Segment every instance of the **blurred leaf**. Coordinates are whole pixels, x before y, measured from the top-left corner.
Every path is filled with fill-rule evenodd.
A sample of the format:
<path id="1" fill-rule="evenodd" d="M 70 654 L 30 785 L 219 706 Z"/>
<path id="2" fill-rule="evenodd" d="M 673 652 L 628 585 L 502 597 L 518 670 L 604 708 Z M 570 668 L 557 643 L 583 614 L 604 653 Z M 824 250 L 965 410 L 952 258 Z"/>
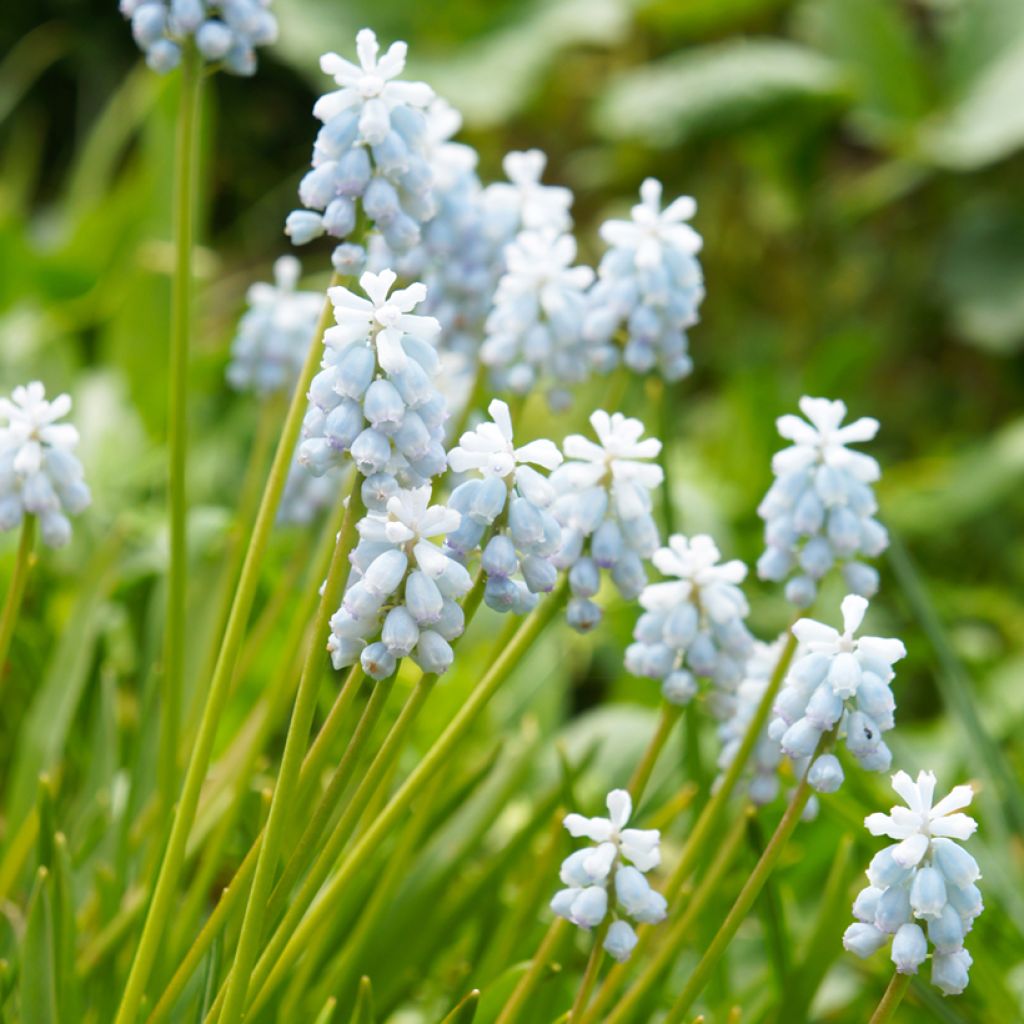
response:
<path id="1" fill-rule="evenodd" d="M 680 3 L 676 0 L 647 0 L 641 7 L 637 17 L 646 24 L 652 24 L 664 31 L 692 35 L 717 33 L 740 26 L 757 17 L 788 6 L 791 0 L 689 0 L 685 3 Z"/>
<path id="2" fill-rule="evenodd" d="M 375 1018 L 373 1006 L 373 999 L 372 986 L 369 977 L 363 976 L 359 982 L 356 1000 L 350 1020 L 350 1024 L 374 1024 Z"/>
<path id="3" fill-rule="evenodd" d="M 443 1019 L 442 1024 L 471 1024 L 474 1020 L 480 1001 L 480 990 L 473 990 L 463 998 L 451 1012 Z"/>
<path id="4" fill-rule="evenodd" d="M 665 147 L 702 132 L 733 129 L 781 108 L 790 110 L 799 103 L 834 104 L 846 95 L 840 70 L 834 62 L 808 48 L 780 39 L 760 38 L 719 43 L 698 48 L 631 70 L 614 79 L 595 107 L 594 129 L 610 138 L 638 138 L 653 146 Z"/>
<path id="5" fill-rule="evenodd" d="M 47 868 L 39 867 L 29 903 L 25 933 L 21 949 L 21 1019 L 24 1024 L 60 1024 L 57 1000 L 57 982 L 54 949 L 52 882 Z"/>

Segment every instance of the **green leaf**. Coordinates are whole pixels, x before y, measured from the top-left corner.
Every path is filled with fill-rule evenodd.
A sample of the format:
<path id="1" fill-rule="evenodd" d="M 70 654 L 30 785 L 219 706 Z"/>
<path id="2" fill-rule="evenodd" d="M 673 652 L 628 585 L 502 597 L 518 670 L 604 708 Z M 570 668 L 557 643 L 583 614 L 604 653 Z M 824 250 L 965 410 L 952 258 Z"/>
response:
<path id="1" fill-rule="evenodd" d="M 355 1005 L 350 1020 L 350 1024 L 374 1024 L 376 1018 L 374 1012 L 372 986 L 369 977 L 363 976 L 359 983 Z"/>
<path id="2" fill-rule="evenodd" d="M 334 1012 L 337 1006 L 337 1000 L 333 996 L 328 998 L 324 1006 L 315 1019 L 314 1024 L 332 1024 L 334 1016 Z"/>
<path id="3" fill-rule="evenodd" d="M 53 919 L 52 881 L 49 871 L 44 867 L 39 867 L 29 902 L 25 933 L 21 949 L 21 1024 L 59 1024 Z"/>
<path id="4" fill-rule="evenodd" d="M 67 837 L 58 831 L 53 837 L 52 893 L 55 976 L 62 1021 L 79 1020 L 79 1006 L 75 968 L 76 929 L 71 860 Z"/>
<path id="5" fill-rule="evenodd" d="M 594 130 L 611 139 L 638 138 L 653 146 L 667 147 L 700 133 L 722 131 L 742 126 L 783 108 L 788 114 L 798 103 L 833 104 L 846 96 L 842 75 L 838 64 L 806 47 L 778 39 L 760 38 L 725 42 L 692 49 L 617 76 L 595 105 Z"/>
<path id="6" fill-rule="evenodd" d="M 471 1024 L 475 1017 L 480 999 L 480 991 L 474 989 L 462 999 L 450 1013 L 443 1019 L 442 1024 Z"/>

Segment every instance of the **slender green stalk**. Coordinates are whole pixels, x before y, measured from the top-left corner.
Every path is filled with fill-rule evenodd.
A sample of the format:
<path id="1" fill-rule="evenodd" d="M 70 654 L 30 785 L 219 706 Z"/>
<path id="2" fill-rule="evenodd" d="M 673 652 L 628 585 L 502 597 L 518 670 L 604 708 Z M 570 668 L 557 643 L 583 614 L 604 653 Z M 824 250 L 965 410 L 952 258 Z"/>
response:
<path id="1" fill-rule="evenodd" d="M 578 1021 L 586 1009 L 599 975 L 604 956 L 603 944 L 611 923 L 611 917 L 606 915 L 605 920 L 596 928 L 593 938 L 593 944 L 581 982 L 569 1014 L 569 1021 Z"/>
<path id="2" fill-rule="evenodd" d="M 886 1024 L 893 1019 L 896 1011 L 903 999 L 911 982 L 911 975 L 907 974 L 894 973 L 881 1000 L 870 1019 L 869 1024 Z"/>
<path id="3" fill-rule="evenodd" d="M 520 979 L 494 1024 L 514 1024 L 519 1018 L 526 1003 L 571 927 L 569 921 L 557 916 L 549 927 L 536 951 L 526 972 Z"/>
<path id="4" fill-rule="evenodd" d="M 260 571 L 300 430 L 307 400 L 306 394 L 321 359 L 323 334 L 333 318 L 333 307 L 327 298 L 292 397 L 247 551 L 206 702 L 157 880 L 127 983 L 114 1024 L 134 1024 L 177 888 L 189 831 L 194 817 L 221 714 L 228 695 L 235 665 L 259 582 Z"/>
<path id="5" fill-rule="evenodd" d="M 29 573 L 34 562 L 33 550 L 37 528 L 37 521 L 35 515 L 24 515 L 13 571 L 0 619 L 0 691 L 4 683 L 7 658 L 15 626 L 20 610 Z"/>
<path id="6" fill-rule="evenodd" d="M 700 884 L 687 902 L 683 913 L 674 915 L 663 935 L 658 933 L 658 926 L 648 926 L 643 929 L 642 935 L 658 937 L 660 943 L 653 955 L 643 961 L 643 969 L 630 988 L 614 1007 L 613 1011 L 608 1012 L 612 1000 L 625 981 L 630 966 L 626 963 L 615 965 L 609 973 L 580 1024 L 601 1020 L 603 1024 L 624 1024 L 639 1019 L 640 1002 L 659 982 L 677 954 L 680 946 L 693 936 L 693 931 L 711 897 L 716 894 L 741 845 L 746 826 L 748 814 L 739 816 L 722 843 L 706 874 L 702 876 Z"/>
<path id="7" fill-rule="evenodd" d="M 664 1024 L 680 1024 L 703 988 L 753 904 L 775 866 L 787 842 L 798 824 L 811 792 L 805 775 L 798 786 L 781 820 L 724 921 L 665 1018 Z"/>
<path id="8" fill-rule="evenodd" d="M 267 948 L 253 972 L 253 988 L 257 993 L 253 1006 L 253 1012 L 270 995 L 305 949 L 337 901 L 369 858 L 378 850 L 382 841 L 433 777 L 445 764 L 470 730 L 490 700 L 546 627 L 564 605 L 568 592 L 567 581 L 563 579 L 559 586 L 521 625 L 506 648 L 497 658 L 444 730 L 380 813 L 367 827 L 321 892 L 317 901 L 288 939 L 279 956 L 271 957 Z"/>
<path id="9" fill-rule="evenodd" d="M 298 784 L 303 757 L 309 741 L 324 658 L 323 637 L 327 635 L 331 616 L 338 605 L 349 570 L 349 557 L 357 536 L 356 525 L 364 510 L 360 492 L 361 476 L 353 473 L 353 483 L 349 497 L 345 525 L 339 536 L 319 605 L 300 679 L 276 785 L 235 952 L 235 958 L 229 973 L 223 1009 L 220 1018 L 221 1024 L 238 1024 L 243 1014 L 250 969 L 256 956 L 263 929 L 266 904 L 278 865 L 285 827 L 296 811 L 292 798 Z"/>
<path id="10" fill-rule="evenodd" d="M 175 257 L 172 285 L 169 381 L 168 452 L 168 495 L 170 519 L 169 565 L 166 598 L 163 660 L 164 666 L 159 736 L 157 781 L 162 818 L 171 808 L 177 783 L 178 750 L 183 693 L 187 592 L 187 485 L 188 379 L 189 346 L 192 324 L 193 249 L 197 198 L 197 149 L 202 68 L 195 46 L 188 45 L 183 48 L 175 154 L 173 222 Z"/>
<path id="11" fill-rule="evenodd" d="M 663 701 L 656 730 L 632 776 L 627 786 L 632 798 L 634 807 L 638 807 L 657 761 L 682 711 L 680 707 Z"/>

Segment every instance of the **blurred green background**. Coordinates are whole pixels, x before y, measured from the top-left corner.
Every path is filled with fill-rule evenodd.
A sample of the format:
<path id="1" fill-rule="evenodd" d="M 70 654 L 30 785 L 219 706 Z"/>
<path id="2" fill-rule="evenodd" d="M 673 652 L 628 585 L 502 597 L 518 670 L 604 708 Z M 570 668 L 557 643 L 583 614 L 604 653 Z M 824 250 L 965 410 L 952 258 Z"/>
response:
<path id="1" fill-rule="evenodd" d="M 361 25 L 410 42 L 410 71 L 465 112 L 464 138 L 480 149 L 482 178 L 497 179 L 504 151 L 538 145 L 550 155 L 547 180 L 572 186 L 583 257 L 596 262 L 599 221 L 624 211 L 649 173 L 698 200 L 708 295 L 690 341 L 696 373 L 679 387 L 670 432 L 678 524 L 687 532 L 712 531 L 726 554 L 754 562 L 761 548 L 755 506 L 769 483 L 775 419 L 805 393 L 844 398 L 854 416 L 876 415 L 883 427 L 871 450 L 883 464 L 882 514 L 906 555 L 884 565 L 877 632 L 904 637 L 911 654 L 898 679 L 897 759 L 906 768 L 936 767 L 943 787 L 970 776 L 981 781 L 993 841 L 1006 853 L 1002 891 L 1019 896 L 1020 821 L 998 771 L 1021 778 L 1024 755 L 1015 740 L 1024 724 L 1024 123 L 1024 5 L 1018 0 L 659 0 L 490 0 L 274 0 L 283 32 L 251 81 L 218 76 L 206 94 L 203 249 L 198 260 L 200 324 L 192 364 L 192 539 L 197 567 L 215 566 L 255 420 L 255 408 L 226 389 L 222 369 L 245 290 L 287 246 L 281 229 L 315 134 L 311 103 L 326 86 L 315 59 L 325 49 L 347 50 Z M 146 72 L 113 0 L 41 0 L 4 9 L 0 32 L 0 392 L 34 376 L 74 396 L 96 508 L 76 523 L 76 544 L 46 563 L 34 581 L 25 626 L 14 646 L 26 692 L 0 710 L 0 773 L 11 767 L 15 740 L 60 634 L 77 625 L 61 668 L 81 683 L 64 708 L 67 733 L 99 663 L 126 680 L 149 661 L 159 637 L 163 520 L 163 433 L 168 299 L 170 174 L 176 83 Z M 574 644 L 548 717 L 557 722 L 604 699 L 655 704 L 655 688 L 621 677 L 621 653 L 635 613 L 624 608 L 596 638 Z M 971 991 L 947 1019 L 933 1005 L 918 1019 L 1011 1020 L 1024 986 L 1011 909 L 985 915 L 986 941 L 1004 957 L 994 1003 Z M 767 636 L 786 621 L 779 595 L 753 581 L 754 624 Z M 533 431 L 561 436 L 580 427 L 587 397 L 560 423 L 533 411 Z M 972 706 L 1007 759 L 999 769 L 970 732 Z M 326 251 L 300 254 L 312 281 L 325 281 Z M 889 806 L 883 779 L 857 783 L 880 806 Z M 59 751 L 62 735 L 40 743 L 39 762 Z M 139 704 L 123 714 L 144 717 L 146 690 L 137 679 Z M 79 571 L 93 584 L 84 597 L 71 584 Z M 9 564 L 14 538 L 2 538 L 0 557 Z"/>

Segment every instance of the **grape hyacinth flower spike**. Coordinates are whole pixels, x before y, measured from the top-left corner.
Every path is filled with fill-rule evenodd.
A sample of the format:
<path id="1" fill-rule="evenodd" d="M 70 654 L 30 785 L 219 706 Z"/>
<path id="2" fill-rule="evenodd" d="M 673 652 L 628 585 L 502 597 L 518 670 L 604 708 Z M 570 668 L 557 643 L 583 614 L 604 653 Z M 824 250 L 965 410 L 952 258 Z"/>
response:
<path id="1" fill-rule="evenodd" d="M 669 537 L 668 546 L 658 549 L 651 558 L 657 570 L 673 579 L 647 585 L 639 597 L 644 611 L 634 629 L 634 643 L 626 650 L 625 665 L 632 674 L 662 680 L 662 693 L 670 703 L 687 704 L 697 692 L 696 677 L 711 678 L 715 688 L 713 711 L 719 719 L 726 716 L 732 708 L 732 695 L 743 676 L 746 661 L 755 643 L 744 622 L 750 608 L 739 586 L 746 576 L 747 568 L 739 559 L 720 564 L 720 552 L 710 536 L 700 534 L 690 539 L 678 534 Z"/>
<path id="2" fill-rule="evenodd" d="M 573 193 L 566 187 L 544 185 L 541 180 L 547 161 L 546 155 L 538 148 L 525 151 L 514 151 L 507 153 L 503 161 L 503 167 L 508 181 L 492 183 L 486 189 L 484 195 L 488 229 L 491 236 L 503 242 L 509 241 L 521 231 L 549 230 L 560 233 L 569 230 L 572 225 L 570 210 L 573 200 Z"/>
<path id="3" fill-rule="evenodd" d="M 380 231 L 393 251 L 405 251 L 419 243 L 421 225 L 436 213 L 429 162 L 427 122 L 423 112 L 433 98 L 433 90 L 426 83 L 397 81 L 405 65 L 407 45 L 397 41 L 378 59 L 379 46 L 373 30 L 363 28 L 356 37 L 358 66 L 334 53 L 326 53 L 320 61 L 323 72 L 332 76 L 340 88 L 322 95 L 313 108 L 314 116 L 324 124 L 317 136 L 312 157 L 312 168 L 300 182 L 299 197 L 305 209 L 293 211 L 287 218 L 286 232 L 297 246 L 326 234 L 340 241 L 331 258 L 338 273 L 356 274 L 366 256 L 359 246 L 346 242 L 357 225 L 358 206 Z"/>
<path id="4" fill-rule="evenodd" d="M 696 203 L 690 196 L 682 196 L 661 209 L 662 184 L 654 178 L 647 178 L 640 187 L 641 202 L 632 208 L 631 220 L 606 220 L 600 234 L 609 247 L 599 266 L 597 280 L 589 294 L 583 332 L 588 341 L 604 350 L 606 363 L 618 360 L 615 342 L 620 331 L 625 333 L 622 357 L 627 367 L 640 374 L 656 370 L 668 381 L 677 381 L 692 371 L 686 330 L 698 321 L 698 309 L 704 297 L 703 273 L 697 256 L 702 246 L 701 236 L 686 222 L 696 213 Z"/>
<path id="5" fill-rule="evenodd" d="M 870 884 L 858 894 L 852 909 L 857 922 L 849 926 L 843 936 L 844 947 L 863 959 L 892 941 L 891 957 L 899 974 L 915 974 L 931 951 L 931 982 L 946 995 L 960 994 L 967 987 L 972 959 L 963 941 L 984 906 L 976 882 L 981 877 L 977 862 L 959 843 L 967 840 L 977 828 L 975 820 L 959 811 L 969 805 L 974 793 L 969 785 L 960 785 L 933 805 L 936 777 L 932 772 L 920 771 L 916 782 L 902 770 L 892 777 L 892 786 L 907 806 L 894 806 L 889 814 L 873 813 L 864 820 L 870 834 L 897 840 L 874 856 L 866 873 Z"/>
<path id="6" fill-rule="evenodd" d="M 148 66 L 157 73 L 168 73 L 180 64 L 183 46 L 194 44 L 198 52 L 207 63 L 219 66 L 235 75 L 250 76 L 256 71 L 255 48 L 275 43 L 278 33 L 277 21 L 269 9 L 269 0 L 120 0 L 120 12 L 130 20 L 133 37 L 145 55 Z"/>
<path id="7" fill-rule="evenodd" d="M 805 617 L 791 627 L 804 653 L 793 662 L 774 707 L 775 717 L 769 727 L 769 735 L 780 742 L 783 753 L 801 764 L 813 755 L 826 732 L 845 740 L 846 747 L 866 771 L 887 771 L 893 757 L 881 735 L 894 727 L 895 700 L 891 691 L 895 663 L 907 654 L 903 643 L 897 639 L 855 635 L 869 606 L 866 598 L 850 594 L 842 601 L 843 631 Z M 807 775 L 812 787 L 822 792 L 836 791 L 844 780 L 841 768 L 833 754 L 819 754 Z"/>
<path id="8" fill-rule="evenodd" d="M 365 673 L 378 681 L 392 675 L 400 659 L 409 655 L 426 673 L 442 674 L 454 660 L 450 642 L 463 633 L 464 617 L 458 600 L 467 594 L 473 584 L 466 568 L 431 540 L 457 529 L 461 519 L 460 512 L 443 505 L 430 505 L 430 487 L 400 491 L 388 499 L 385 513 L 371 511 L 356 525 L 360 539 L 351 556 L 353 574 L 340 607 L 331 620 L 328 646 L 334 667 L 339 670 L 360 660 Z"/>
<path id="9" fill-rule="evenodd" d="M 552 560 L 561 542 L 561 528 L 549 510 L 556 494 L 550 483 L 534 466 L 551 471 L 562 463 L 562 454 L 551 440 L 540 439 L 515 448 L 509 406 L 497 398 L 487 407 L 492 419 L 463 434 L 458 445 L 448 453 L 449 464 L 455 473 L 477 472 L 479 477 L 464 481 L 452 493 L 449 504 L 463 515 L 461 526 L 447 536 L 446 547 L 462 560 L 483 542 L 486 531 L 495 528 L 483 549 L 481 565 L 487 579 L 483 600 L 496 611 L 523 614 L 536 605 L 536 593 L 551 591 L 558 574 Z"/>
<path id="10" fill-rule="evenodd" d="M 391 293 L 397 275 L 389 269 L 378 274 L 364 273 L 359 282 L 368 299 L 339 286 L 327 292 L 334 306 L 336 325 L 325 331 L 323 367 L 310 384 L 310 409 L 304 422 L 299 460 L 317 475 L 350 459 L 365 478 L 362 493 L 367 508 L 381 510 L 398 488 L 418 488 L 446 469 L 447 461 L 442 441 L 447 404 L 432 382 L 440 366 L 433 344 L 441 328 L 435 319 L 411 313 L 426 295 L 424 285 L 417 283 Z"/>
<path id="11" fill-rule="evenodd" d="M 874 517 L 878 507 L 871 486 L 881 475 L 876 459 L 846 447 L 851 444 L 871 440 L 877 433 L 879 422 L 867 416 L 842 427 L 847 408 L 843 402 L 804 396 L 798 403 L 807 420 L 788 414 L 777 419 L 779 433 L 794 444 L 776 453 L 771 464 L 776 478 L 757 511 L 765 523 L 766 549 L 758 563 L 759 577 L 780 583 L 790 577 L 786 587 L 786 598 L 801 608 L 813 603 L 820 579 L 837 563 L 841 564 L 847 587 L 853 593 L 871 598 L 878 588 L 878 572 L 859 559 L 879 556 L 889 544 L 885 528 Z"/>
<path id="12" fill-rule="evenodd" d="M 632 802 L 628 791 L 617 789 L 607 795 L 608 817 L 588 818 L 574 812 L 565 817 L 564 826 L 573 837 L 586 837 L 598 845 L 574 851 L 562 862 L 559 878 L 566 887 L 555 894 L 549 906 L 557 914 L 586 931 L 600 925 L 611 911 L 615 917 L 604 938 L 604 950 L 620 962 L 628 959 L 637 942 L 635 931 L 625 918 L 630 917 L 637 923 L 654 924 L 664 920 L 667 910 L 665 898 L 651 888 L 645 874 L 660 864 L 660 831 L 625 828 L 632 813 Z"/>
<path id="13" fill-rule="evenodd" d="M 661 451 L 661 442 L 655 438 L 641 439 L 645 429 L 641 420 L 598 410 L 589 417 L 599 442 L 571 434 L 562 445 L 568 460 L 550 475 L 557 496 L 551 510 L 562 527 L 562 542 L 554 561 L 557 567 L 568 571 L 572 594 L 567 611 L 569 625 L 582 633 L 594 628 L 602 618 L 601 610 L 593 600 L 601 584 L 601 570 L 608 570 L 619 593 L 627 600 L 637 599 L 648 581 L 643 562 L 651 557 L 659 545 L 659 533 L 652 515 L 651 491 L 663 482 L 663 470 L 652 461 Z"/>
<path id="14" fill-rule="evenodd" d="M 50 401 L 46 399 L 44 385 L 37 381 L 15 388 L 10 398 L 0 398 L 0 531 L 9 531 L 19 526 L 26 515 L 37 516 L 43 543 L 52 548 L 62 547 L 71 540 L 71 524 L 68 516 L 80 513 L 91 503 L 90 491 L 84 480 L 82 466 L 74 451 L 80 438 L 74 425 L 58 422 L 71 411 L 72 399 L 64 393 Z"/>

